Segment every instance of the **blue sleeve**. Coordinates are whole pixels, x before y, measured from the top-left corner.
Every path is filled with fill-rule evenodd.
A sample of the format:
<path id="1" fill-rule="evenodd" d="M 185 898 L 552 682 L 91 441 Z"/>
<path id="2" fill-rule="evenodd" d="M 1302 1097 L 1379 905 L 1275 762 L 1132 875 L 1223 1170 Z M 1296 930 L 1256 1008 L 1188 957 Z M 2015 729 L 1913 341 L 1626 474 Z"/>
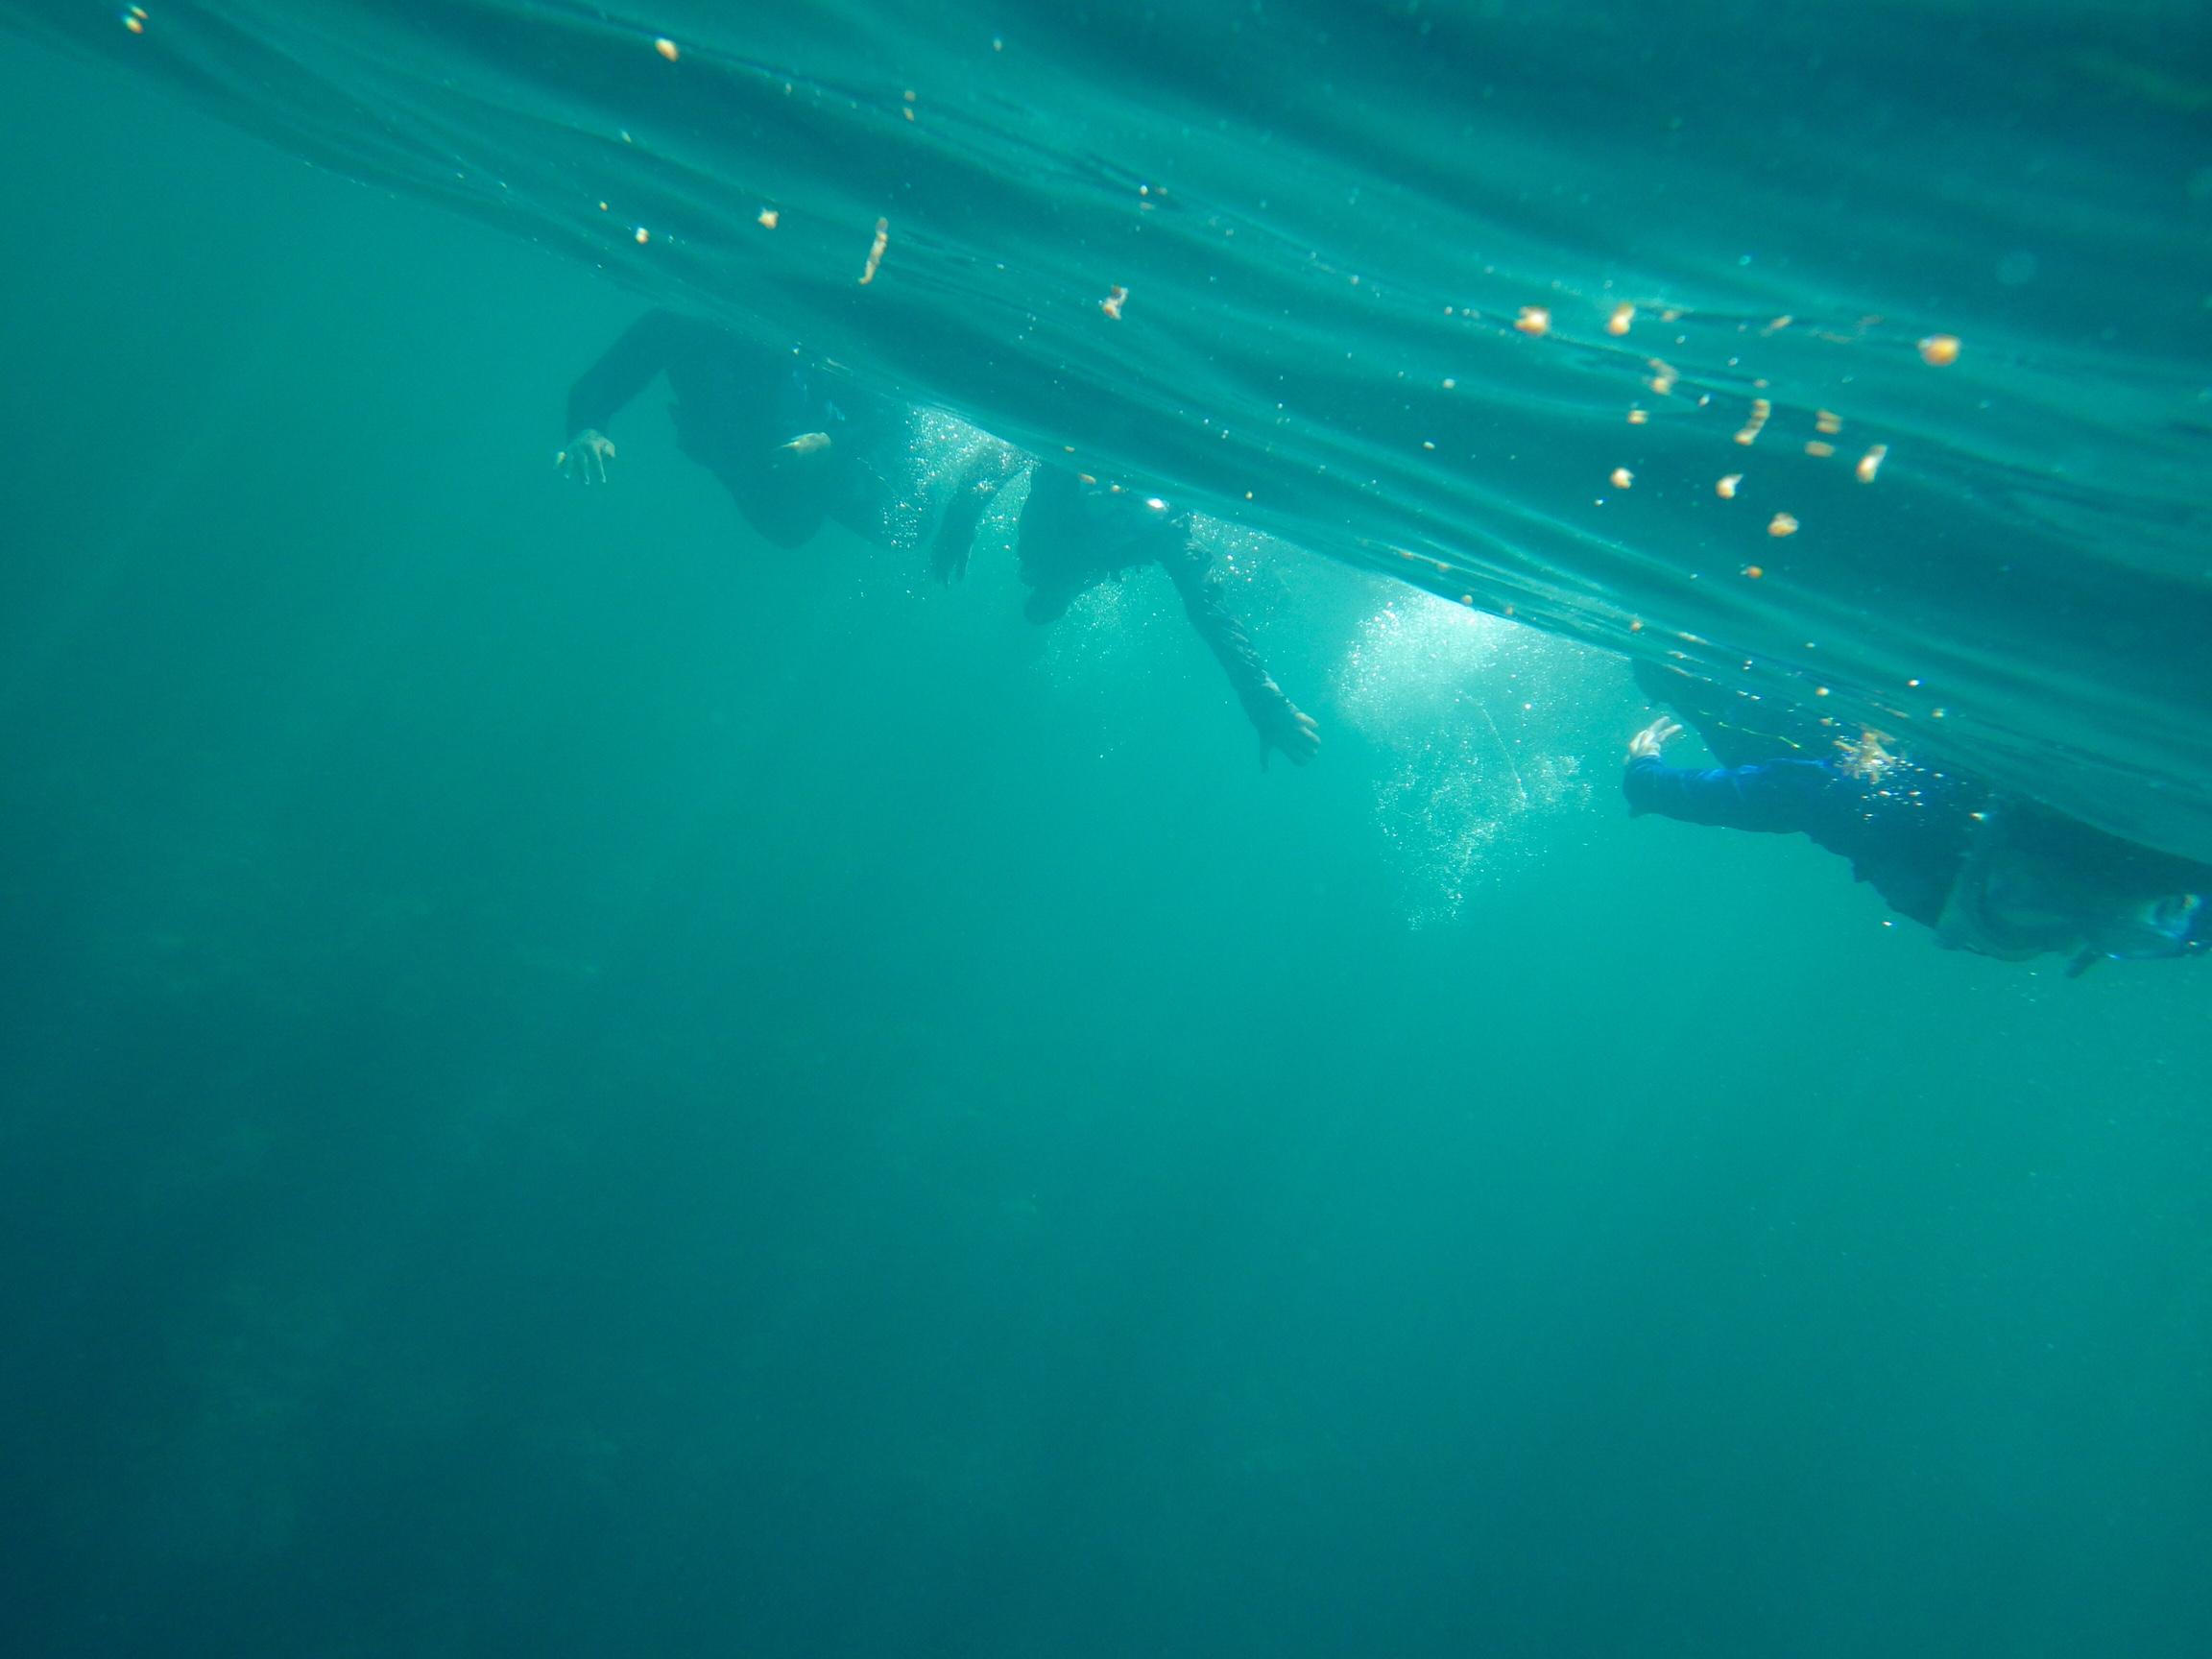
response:
<path id="1" fill-rule="evenodd" d="M 1623 781 L 1631 814 L 1654 813 L 1695 824 L 1772 833 L 1810 832 L 1821 826 L 1834 774 L 1825 761 L 1786 757 L 1739 767 L 1702 770 L 1671 767 L 1655 757 L 1631 758 Z"/>

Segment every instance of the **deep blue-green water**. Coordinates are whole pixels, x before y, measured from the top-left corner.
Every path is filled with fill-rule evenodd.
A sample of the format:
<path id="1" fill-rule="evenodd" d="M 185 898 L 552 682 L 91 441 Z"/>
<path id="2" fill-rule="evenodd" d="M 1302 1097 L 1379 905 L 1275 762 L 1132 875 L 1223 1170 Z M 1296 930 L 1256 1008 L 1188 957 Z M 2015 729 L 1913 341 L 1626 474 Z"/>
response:
<path id="1" fill-rule="evenodd" d="M 1811 844 L 1624 817 L 1617 763 L 1648 711 L 1620 652 L 1690 662 L 1769 698 L 1861 720 L 2176 852 L 2208 853 L 2205 502 L 2212 357 L 2212 72 L 2196 8 L 1319 6 L 665 8 L 661 16 L 550 5 L 149 6 L 138 35 L 109 7 L 13 0 L 0 60 L 12 139 L 0 351 L 12 404 L 0 517 L 0 1651 L 36 1655 L 1262 1654 L 2196 1656 L 2212 1647 L 2212 986 L 2205 964 L 2008 964 L 1939 950 Z M 763 547 L 669 438 L 658 390 L 629 415 L 614 486 L 576 492 L 551 470 L 568 382 L 649 301 L 817 339 L 859 378 L 1205 507 L 1269 665 L 1325 732 L 1315 765 L 1269 770 L 1159 573 L 1136 573 L 1035 629 L 997 516 L 962 586 L 835 530 L 794 554 Z"/>

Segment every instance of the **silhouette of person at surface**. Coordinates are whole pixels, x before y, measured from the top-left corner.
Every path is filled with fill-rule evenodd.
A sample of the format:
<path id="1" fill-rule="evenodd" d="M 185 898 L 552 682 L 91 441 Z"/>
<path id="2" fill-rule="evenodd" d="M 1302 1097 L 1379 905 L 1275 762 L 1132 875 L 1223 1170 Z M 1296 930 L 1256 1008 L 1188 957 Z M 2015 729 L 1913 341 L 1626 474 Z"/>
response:
<path id="1" fill-rule="evenodd" d="M 1683 728 L 1664 715 L 1631 738 L 1623 785 L 1632 815 L 1655 814 L 1701 825 L 1769 833 L 1801 833 L 1851 862 L 1857 878 L 1872 884 L 1892 909 L 1933 929 L 1939 945 L 2014 961 L 2056 952 L 2070 957 L 2070 977 L 2102 960 L 2172 959 L 2212 950 L 2212 867 L 2162 854 L 2092 829 L 1954 768 L 1933 768 L 1887 751 L 1873 733 L 1841 741 L 1761 739 L 1726 726 L 1688 677 L 1638 666 L 1638 682 L 1656 700 L 1677 704 L 1722 766 L 1707 769 L 1676 768 L 1664 762 L 1663 746 Z"/>
<path id="2" fill-rule="evenodd" d="M 905 446 L 910 413 L 902 405 L 869 394 L 803 356 L 796 347 L 768 346 L 672 311 L 653 310 L 637 320 L 571 387 L 567 404 L 568 442 L 557 460 L 564 474 L 584 485 L 605 484 L 617 450 L 608 434 L 617 414 L 663 373 L 675 397 L 670 410 L 679 448 L 721 482 L 750 526 L 772 546 L 788 549 L 803 545 L 832 517 L 869 540 L 880 540 L 884 501 L 892 494 L 889 451 Z"/>
<path id="3" fill-rule="evenodd" d="M 564 474 L 585 485 L 605 484 L 617 450 L 608 433 L 619 412 L 663 373 L 675 397 L 671 411 L 681 451 L 718 478 L 753 530 L 777 548 L 798 548 L 832 519 L 871 541 L 885 541 L 886 504 L 900 493 L 893 479 L 911 447 L 914 411 L 809 361 L 797 348 L 766 346 L 704 321 L 656 309 L 643 315 L 572 385 L 567 407 L 568 443 L 557 458 Z M 1080 592 L 1132 568 L 1156 563 L 1167 573 L 1197 634 L 1218 661 L 1261 740 L 1262 764 L 1273 750 L 1303 765 L 1319 748 L 1317 724 L 1294 706 L 1265 668 L 1245 629 L 1226 606 L 1207 554 L 1192 541 L 1190 517 L 1149 500 L 1090 482 L 1065 468 L 1033 463 L 1017 538 L 1022 574 L 1032 591 L 1024 613 L 1040 624 L 1058 618 Z M 930 558 L 936 573 L 948 582 L 964 571 L 976 527 L 999 490 L 1020 472 L 1015 452 L 993 441 L 944 484 Z"/>

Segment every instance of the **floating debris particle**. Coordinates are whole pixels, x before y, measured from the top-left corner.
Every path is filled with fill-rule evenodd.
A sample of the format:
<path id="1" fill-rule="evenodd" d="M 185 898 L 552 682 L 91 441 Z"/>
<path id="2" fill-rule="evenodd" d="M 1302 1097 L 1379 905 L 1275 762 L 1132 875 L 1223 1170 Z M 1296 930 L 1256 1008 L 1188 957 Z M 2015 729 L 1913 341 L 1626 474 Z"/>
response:
<path id="1" fill-rule="evenodd" d="M 120 19 L 126 30 L 135 35 L 143 35 L 148 14 L 141 7 L 131 6 Z"/>
<path id="2" fill-rule="evenodd" d="M 1124 303 L 1128 296 L 1128 290 L 1120 284 L 1110 285 L 1109 293 L 1100 303 L 1100 308 L 1108 318 L 1118 322 L 1122 319 Z"/>
<path id="3" fill-rule="evenodd" d="M 1456 389 L 1456 379 L 1453 377 L 1446 377 L 1441 382 L 1441 388 L 1449 392 Z"/>
<path id="4" fill-rule="evenodd" d="M 1537 306 L 1523 306 L 1513 326 L 1526 334 L 1537 337 L 1546 336 L 1551 325 L 1551 315 L 1549 309 Z"/>
<path id="5" fill-rule="evenodd" d="M 1887 445 L 1878 444 L 1871 446 L 1860 460 L 1855 468 L 1857 479 L 1864 483 L 1874 482 L 1887 452 Z"/>
<path id="6" fill-rule="evenodd" d="M 1634 479 L 1632 471 L 1624 467 L 1617 467 L 1610 474 L 1610 481 L 1614 487 L 1624 491 L 1632 487 Z"/>
<path id="7" fill-rule="evenodd" d="M 1615 336 L 1625 336 L 1629 331 L 1635 315 L 1636 307 L 1628 302 L 1617 306 L 1607 320 L 1605 326 L 1608 333 Z"/>
<path id="8" fill-rule="evenodd" d="M 1918 350 L 1924 361 L 1932 366 L 1947 366 L 1955 362 L 1960 354 L 1960 343 L 1957 337 L 1945 334 L 1937 334 L 1924 338 L 1918 342 Z"/>
<path id="9" fill-rule="evenodd" d="M 1716 493 L 1721 499 L 1734 499 L 1743 477 L 1743 474 L 1731 474 L 1722 477 L 1716 483 Z"/>
<path id="10" fill-rule="evenodd" d="M 679 60 L 680 49 L 672 39 L 663 36 L 656 38 L 654 43 L 656 51 L 666 60 L 673 63 Z"/>
<path id="11" fill-rule="evenodd" d="M 1756 565 L 1748 565 L 1743 567 L 1743 573 L 1747 579 L 1758 580 L 1763 579 L 1765 572 L 1763 566 Z"/>
<path id="12" fill-rule="evenodd" d="M 796 455 L 810 454 L 831 446 L 833 440 L 829 433 L 822 431 L 810 431 L 797 436 L 778 447 Z"/>
<path id="13" fill-rule="evenodd" d="M 1632 633 L 1641 633 L 1644 628 L 1644 622 L 1639 618 L 1631 618 L 1628 624 L 1628 631 Z"/>
<path id="14" fill-rule="evenodd" d="M 1627 422 L 1633 425 L 1639 425 L 1647 423 L 1648 420 L 1647 412 L 1638 407 L 1632 406 L 1627 413 Z"/>
<path id="15" fill-rule="evenodd" d="M 1768 399 L 1761 397 L 1753 400 L 1751 411 L 1745 424 L 1735 436 L 1735 442 L 1747 446 L 1754 443 L 1771 414 L 1771 405 Z"/>
<path id="16" fill-rule="evenodd" d="M 780 222 L 780 212 L 774 207 L 764 207 L 757 214 L 757 223 L 764 228 L 775 229 Z"/>
<path id="17" fill-rule="evenodd" d="M 650 232 L 647 228 L 640 226 L 635 229 L 635 239 L 637 244 L 642 245 L 648 244 L 650 240 Z"/>
<path id="18" fill-rule="evenodd" d="M 1840 432 L 1841 418 L 1833 412 L 1824 409 L 1816 412 L 1816 428 L 1823 436 L 1834 436 Z"/>
<path id="19" fill-rule="evenodd" d="M 1835 445 L 1822 440 L 1814 440 L 1807 443 L 1804 447 L 1805 453 L 1813 458 L 1827 458 L 1836 454 Z"/>
<path id="20" fill-rule="evenodd" d="M 1769 537 L 1782 538 L 1795 534 L 1798 528 L 1798 520 L 1791 515 L 1785 513 L 1776 513 L 1767 526 Z"/>
<path id="21" fill-rule="evenodd" d="M 876 224 L 872 245 L 866 259 L 864 270 L 858 279 L 859 285 L 869 285 L 875 278 L 888 244 L 888 218 L 879 218 Z"/>
<path id="22" fill-rule="evenodd" d="M 1647 361 L 1653 373 L 1648 384 L 1654 394 L 1661 397 L 1670 396 L 1678 377 L 1677 372 L 1671 366 L 1661 360 L 1654 358 Z"/>

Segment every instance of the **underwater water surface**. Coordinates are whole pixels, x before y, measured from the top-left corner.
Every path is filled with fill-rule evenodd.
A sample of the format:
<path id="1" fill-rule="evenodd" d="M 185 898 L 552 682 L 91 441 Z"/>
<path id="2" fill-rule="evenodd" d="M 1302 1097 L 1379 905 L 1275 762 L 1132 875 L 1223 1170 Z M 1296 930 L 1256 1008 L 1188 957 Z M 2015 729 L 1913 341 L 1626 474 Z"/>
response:
<path id="1" fill-rule="evenodd" d="M 2205 854 L 2206 55 L 2192 9 L 1381 7 L 325 5 L 102 7 L 0 6 L 0 91 L 16 131 L 0 349 L 16 412 L 0 488 L 0 1645 L 40 1654 L 2200 1654 L 2212 1641 L 2212 1158 L 2204 964 L 2014 965 L 1940 950 L 1809 843 L 1625 818 L 1617 782 L 1640 655 L 1893 733 L 2176 852 Z M 551 469 L 568 382 L 649 302 L 821 340 L 853 373 L 936 408 L 911 457 L 926 476 L 982 428 L 1196 503 L 1269 665 L 1324 731 L 1314 765 L 1259 770 L 1242 719 L 1157 571 L 1101 587 L 1047 630 L 1023 621 L 1007 513 L 987 518 L 965 584 L 835 531 L 792 553 L 757 542 L 644 400 L 608 490 L 571 490 Z"/>

